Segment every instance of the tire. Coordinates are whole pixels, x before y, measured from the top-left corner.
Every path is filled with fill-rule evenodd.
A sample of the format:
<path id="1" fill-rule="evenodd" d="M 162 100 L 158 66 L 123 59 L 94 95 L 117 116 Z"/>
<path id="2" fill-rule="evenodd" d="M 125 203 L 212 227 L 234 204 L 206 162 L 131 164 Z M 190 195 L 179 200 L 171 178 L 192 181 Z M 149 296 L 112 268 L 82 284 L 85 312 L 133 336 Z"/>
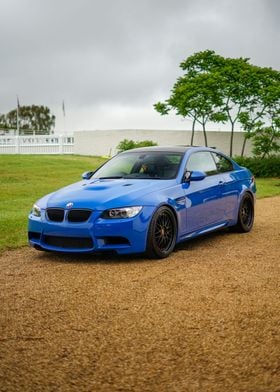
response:
<path id="1" fill-rule="evenodd" d="M 254 221 L 254 204 L 253 197 L 248 193 L 246 193 L 242 198 L 240 204 L 238 214 L 238 219 L 237 224 L 235 227 L 238 232 L 248 232 L 252 229 Z"/>
<path id="2" fill-rule="evenodd" d="M 176 219 L 173 213 L 169 207 L 162 206 L 155 212 L 152 218 L 150 225 L 148 234 L 146 252 L 149 258 L 155 258 L 160 258 L 159 259 L 168 257 L 175 247 L 177 235 L 177 224 Z"/>

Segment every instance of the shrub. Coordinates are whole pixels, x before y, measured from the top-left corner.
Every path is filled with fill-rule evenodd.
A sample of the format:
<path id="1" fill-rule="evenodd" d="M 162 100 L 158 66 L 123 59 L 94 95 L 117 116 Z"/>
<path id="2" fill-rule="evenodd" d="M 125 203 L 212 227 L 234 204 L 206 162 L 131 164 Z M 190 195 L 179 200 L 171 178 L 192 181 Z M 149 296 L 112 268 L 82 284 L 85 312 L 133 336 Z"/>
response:
<path id="1" fill-rule="evenodd" d="M 235 157 L 236 162 L 240 165 L 246 167 L 251 170 L 252 173 L 257 177 L 280 177 L 280 155 L 276 155 L 278 156 L 273 156 L 261 159 L 256 157 Z"/>
<path id="2" fill-rule="evenodd" d="M 132 140 L 124 139 L 117 145 L 118 152 L 121 152 L 135 148 L 151 146 L 157 146 L 157 143 L 154 142 L 150 140 L 147 140 L 136 142 Z"/>

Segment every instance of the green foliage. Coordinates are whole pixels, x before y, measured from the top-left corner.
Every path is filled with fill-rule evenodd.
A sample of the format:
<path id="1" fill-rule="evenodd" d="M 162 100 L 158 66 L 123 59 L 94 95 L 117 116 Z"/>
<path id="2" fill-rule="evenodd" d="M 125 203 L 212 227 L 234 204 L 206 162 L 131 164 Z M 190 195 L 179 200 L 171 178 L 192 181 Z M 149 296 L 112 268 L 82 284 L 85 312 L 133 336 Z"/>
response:
<path id="1" fill-rule="evenodd" d="M 124 139 L 117 145 L 118 152 L 122 152 L 128 150 L 136 148 L 152 146 L 157 146 L 157 143 L 154 142 L 150 140 L 146 140 L 137 142 L 133 140 Z"/>
<path id="2" fill-rule="evenodd" d="M 272 127 L 274 131 L 280 129 L 274 126 L 279 121 L 280 89 L 280 72 L 267 68 L 262 68 L 250 64 L 248 58 L 225 58 L 210 50 L 195 53 L 179 64 L 185 74 L 178 78 L 171 91 L 170 97 L 164 102 L 158 102 L 153 107 L 162 115 L 168 114 L 171 110 L 175 110 L 176 114 L 190 118 L 193 123 L 193 133 L 197 123 L 201 124 L 204 134 L 205 142 L 207 146 L 206 125 L 208 121 L 224 123 L 229 122 L 231 126 L 230 143 L 230 155 L 232 155 L 233 147 L 233 135 L 237 123 L 245 130 L 246 135 L 242 149 L 243 154 L 247 138 L 257 137 L 256 144 L 265 146 L 265 155 L 271 146 L 270 152 L 275 151 L 275 144 L 270 144 L 265 140 L 267 131 L 255 133 L 257 129 Z"/>
<path id="3" fill-rule="evenodd" d="M 0 249 L 11 248 L 27 244 L 27 216 L 34 202 L 46 194 L 50 193 L 59 188 L 81 179 L 81 173 L 87 170 L 92 170 L 104 163 L 105 159 L 97 157 L 62 156 L 18 155 L 0 155 L 0 230 L 1 234 L 0 239 Z"/>
<path id="4" fill-rule="evenodd" d="M 16 131 L 17 127 L 17 115 L 18 113 L 20 134 L 24 134 L 30 132 L 45 134 L 50 134 L 55 126 L 55 116 L 51 114 L 50 109 L 45 106 L 41 106 L 34 105 L 30 106 L 22 106 L 17 109 L 14 109 L 5 115 L 0 115 L 0 128 L 7 130 L 11 129 Z"/>
<path id="5" fill-rule="evenodd" d="M 209 120 L 214 120 L 220 111 L 219 107 L 222 105 L 219 92 L 219 84 L 217 78 L 217 74 L 209 72 L 215 62 L 220 62 L 221 57 L 214 54 L 214 51 L 206 51 L 195 54 L 180 64 L 180 67 L 185 71 L 184 75 L 178 78 L 171 91 L 170 97 L 163 103 L 159 102 L 154 105 L 155 110 L 162 115 L 168 114 L 170 110 L 175 110 L 176 114 L 185 117 L 190 117 L 193 123 L 192 129 L 194 133 L 196 123 L 201 124 L 204 134 L 204 142 L 207 147 L 208 144 L 206 130 L 206 125 Z M 224 121 L 220 114 L 219 121 Z M 192 138 L 191 145 L 193 140 L 193 133 Z"/>
<path id="6" fill-rule="evenodd" d="M 135 148 L 135 142 L 132 140 L 125 139 L 123 140 L 118 144 L 117 148 L 118 152 L 121 152 Z"/>
<path id="7" fill-rule="evenodd" d="M 256 68 L 255 77 L 257 80 L 257 90 L 255 100 L 248 110 L 239 114 L 239 121 L 246 133 L 246 135 L 242 149 L 242 155 L 243 155 L 247 138 L 248 139 L 252 139 L 254 147 L 253 153 L 257 156 L 264 157 L 278 151 L 277 146 L 279 142 L 280 122 L 280 72 L 267 68 L 254 67 Z"/>
<path id="8" fill-rule="evenodd" d="M 161 115 L 165 115 L 169 113 L 170 109 L 166 103 L 159 102 L 155 104 L 154 105 L 155 110 L 159 112 Z"/>
<path id="9" fill-rule="evenodd" d="M 262 159 L 260 159 L 257 157 L 236 157 L 234 158 L 239 165 L 244 166 L 251 170 L 252 173 L 257 177 L 265 177 L 263 178 L 272 177 L 279 177 L 280 179 L 280 155 L 276 155 L 278 156 L 273 156 Z"/>
<path id="10" fill-rule="evenodd" d="M 274 153 L 276 153 L 280 151 L 280 129 L 278 130 L 277 130 L 272 127 L 265 127 L 263 128 L 258 129 L 254 132 L 253 141 L 253 153 L 256 157 L 260 157 L 261 159 Z"/>

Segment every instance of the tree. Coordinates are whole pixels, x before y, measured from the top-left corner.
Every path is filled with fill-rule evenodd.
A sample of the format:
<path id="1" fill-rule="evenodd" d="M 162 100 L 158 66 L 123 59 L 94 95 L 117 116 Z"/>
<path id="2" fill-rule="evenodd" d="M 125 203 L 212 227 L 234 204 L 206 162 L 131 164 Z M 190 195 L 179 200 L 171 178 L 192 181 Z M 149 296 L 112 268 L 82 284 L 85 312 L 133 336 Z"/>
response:
<path id="1" fill-rule="evenodd" d="M 230 155 L 233 155 L 233 140 L 236 124 L 242 126 L 245 131 L 243 151 L 245 147 L 246 139 L 254 135 L 254 129 L 260 129 L 262 125 L 272 126 L 272 120 L 267 125 L 268 118 L 277 117 L 277 107 L 279 107 L 279 72 L 270 69 L 258 67 L 250 64 L 248 58 L 225 58 L 210 50 L 195 53 L 180 64 L 185 74 L 177 79 L 171 92 L 171 96 L 164 103 L 159 102 L 153 106 L 162 115 L 168 114 L 171 109 L 175 110 L 176 114 L 191 118 L 193 122 L 191 144 L 192 144 L 196 123 L 201 124 L 204 134 L 205 143 L 207 146 L 206 125 L 208 121 L 220 122 L 224 123 L 229 122 L 231 126 L 230 143 Z"/>
<path id="2" fill-rule="evenodd" d="M 254 156 L 259 157 L 262 159 L 272 154 L 280 151 L 280 128 L 277 129 L 273 127 L 262 127 L 264 128 L 257 129 L 254 134 L 253 143 L 253 152 Z"/>
<path id="3" fill-rule="evenodd" d="M 248 59 L 243 58 L 235 59 L 227 58 L 229 59 L 224 59 L 224 65 L 220 71 L 220 87 L 223 103 L 221 109 L 225 116 L 227 122 L 229 122 L 231 127 L 230 146 L 230 156 L 233 156 L 233 142 L 235 127 L 237 123 L 240 123 L 240 116 L 241 114 L 252 110 L 256 105 L 259 92 L 259 84 L 256 75 L 256 69 L 248 63 Z"/>
<path id="4" fill-rule="evenodd" d="M 31 106 L 22 106 L 18 108 L 19 113 L 17 113 L 17 109 L 14 109 L 5 115 L 0 116 L 0 127 L 6 130 L 13 129 L 13 130 L 17 129 L 17 115 L 19 115 L 19 125 L 20 133 L 23 134 L 29 132 L 45 134 L 50 134 L 54 128 L 55 124 L 55 116 L 51 114 L 50 109 L 46 106 L 41 106 L 33 105 Z"/>
<path id="5" fill-rule="evenodd" d="M 211 115 L 210 119 L 215 122 L 229 122 L 231 127 L 230 146 L 230 154 L 232 157 L 233 149 L 233 137 L 236 124 L 240 122 L 240 114 L 246 112 L 256 106 L 258 101 L 260 85 L 257 73 L 258 68 L 248 63 L 249 58 L 237 58 L 239 59 L 225 58 L 217 54 L 213 51 L 208 50 L 194 54 L 181 64 L 183 69 L 195 77 L 201 74 L 207 74 L 215 77 L 216 84 L 215 88 L 219 98 L 215 101 L 220 103 L 219 110 L 216 104 L 216 112 Z"/>
<path id="6" fill-rule="evenodd" d="M 6 119 L 5 115 L 1 114 L 0 115 L 0 128 L 1 130 L 5 130 L 5 131 L 7 130 L 7 126 Z"/>
<path id="7" fill-rule="evenodd" d="M 258 82 L 258 90 L 256 94 L 254 105 L 251 105 L 247 111 L 240 113 L 239 120 L 245 131 L 245 136 L 241 155 L 244 155 L 245 146 L 248 139 L 253 139 L 253 145 L 255 137 L 258 139 L 257 144 L 259 145 L 262 135 L 266 140 L 267 133 L 271 131 L 274 136 L 272 139 L 272 144 L 275 139 L 279 130 L 280 108 L 280 72 L 274 70 L 270 68 L 264 68 L 256 67 L 256 78 Z M 266 145 L 265 140 L 264 143 Z"/>
<path id="8" fill-rule="evenodd" d="M 207 122 L 221 115 L 217 109 L 221 104 L 220 95 L 218 90 L 218 86 L 215 74 L 211 74 L 206 72 L 200 74 L 197 70 L 186 67 L 186 63 L 181 63 L 180 67 L 188 71 L 183 76 L 178 78 L 171 91 L 171 95 L 164 103 L 159 102 L 154 105 L 154 108 L 162 115 L 168 114 L 171 110 L 175 110 L 177 115 L 180 115 L 184 117 L 190 117 L 192 120 L 192 127 L 191 146 L 193 143 L 195 127 L 198 122 L 202 127 L 204 137 L 205 145 L 208 145 L 206 129 Z"/>

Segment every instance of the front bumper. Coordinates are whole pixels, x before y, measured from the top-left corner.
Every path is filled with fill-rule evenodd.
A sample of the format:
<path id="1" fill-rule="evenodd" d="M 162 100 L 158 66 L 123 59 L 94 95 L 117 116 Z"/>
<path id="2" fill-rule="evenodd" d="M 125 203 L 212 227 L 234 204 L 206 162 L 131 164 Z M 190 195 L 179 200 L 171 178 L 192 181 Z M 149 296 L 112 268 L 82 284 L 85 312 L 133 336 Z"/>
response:
<path id="1" fill-rule="evenodd" d="M 148 231 L 150 220 L 154 211 L 154 207 L 144 207 L 140 213 L 135 218 L 117 219 L 105 219 L 101 218 L 102 211 L 93 211 L 88 221 L 81 223 L 71 223 L 66 220 L 62 222 L 55 222 L 48 220 L 44 210 L 42 210 L 42 214 L 40 218 L 31 214 L 29 215 L 28 234 L 29 244 L 35 248 L 59 252 L 63 252 L 92 253 L 106 251 L 114 251 L 120 254 L 141 253 L 145 251 Z"/>

